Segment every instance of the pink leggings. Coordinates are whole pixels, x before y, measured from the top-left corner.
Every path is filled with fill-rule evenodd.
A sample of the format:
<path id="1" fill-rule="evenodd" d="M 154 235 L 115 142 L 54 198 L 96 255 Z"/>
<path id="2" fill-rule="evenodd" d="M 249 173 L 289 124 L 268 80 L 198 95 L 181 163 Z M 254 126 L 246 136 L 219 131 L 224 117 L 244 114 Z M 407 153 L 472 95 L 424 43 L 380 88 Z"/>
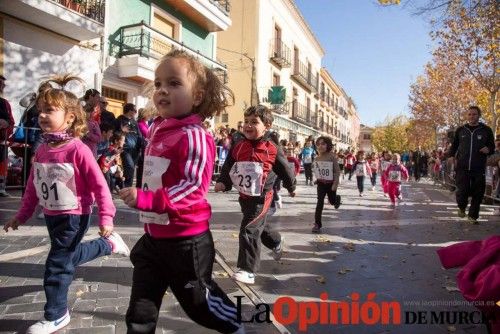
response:
<path id="1" fill-rule="evenodd" d="M 387 191 L 389 195 L 390 199 L 392 203 L 395 203 L 396 199 L 400 194 L 400 183 L 398 182 L 393 182 L 387 181 L 386 184 Z"/>

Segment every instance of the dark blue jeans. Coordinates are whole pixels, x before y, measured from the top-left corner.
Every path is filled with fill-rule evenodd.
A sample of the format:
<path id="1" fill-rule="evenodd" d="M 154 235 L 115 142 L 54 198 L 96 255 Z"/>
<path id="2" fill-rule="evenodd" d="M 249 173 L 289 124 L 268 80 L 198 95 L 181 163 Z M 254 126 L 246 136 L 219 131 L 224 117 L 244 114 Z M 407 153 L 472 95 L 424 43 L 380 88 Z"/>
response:
<path id="1" fill-rule="evenodd" d="M 125 149 L 122 153 L 121 155 L 124 172 L 125 181 L 124 182 L 124 186 L 127 187 L 131 187 L 133 183 L 135 169 L 138 157 L 138 153 L 136 150 L 130 149 Z"/>
<path id="2" fill-rule="evenodd" d="M 90 261 L 98 257 L 111 254 L 111 245 L 102 237 L 88 242 L 80 243 L 89 227 L 90 221 L 90 215 L 73 215 L 67 214 L 53 216 L 45 215 L 46 222 L 51 242 L 51 248 L 47 258 L 44 279 L 44 288 L 47 301 L 45 307 L 45 319 L 52 321 L 59 319 L 67 312 L 67 297 L 68 289 L 72 281 L 76 266 Z"/>

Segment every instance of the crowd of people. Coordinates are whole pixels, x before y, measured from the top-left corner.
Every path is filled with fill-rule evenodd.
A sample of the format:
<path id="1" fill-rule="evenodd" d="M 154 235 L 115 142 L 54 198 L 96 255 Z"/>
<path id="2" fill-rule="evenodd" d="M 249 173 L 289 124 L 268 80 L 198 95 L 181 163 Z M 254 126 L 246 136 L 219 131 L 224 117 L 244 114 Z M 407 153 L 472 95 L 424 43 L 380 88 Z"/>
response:
<path id="1" fill-rule="evenodd" d="M 120 117 L 106 110 L 106 100 L 96 89 L 89 89 L 81 99 L 66 89 L 68 84 L 79 79 L 68 75 L 53 78 L 41 84 L 38 92 L 27 98 L 26 111 L 21 120 L 25 127 L 42 130 L 33 133 L 26 189 L 19 212 L 4 225 L 4 230 L 17 229 L 31 217 L 40 204 L 52 243 L 45 266 L 44 287 L 47 300 L 43 319 L 31 326 L 27 333 L 53 333 L 71 322 L 66 298 L 75 268 L 79 265 L 105 255 L 114 254 L 129 256 L 134 267 L 130 300 L 125 319 L 129 333 L 151 333 L 155 331 L 163 296 L 169 287 L 189 317 L 201 325 L 225 333 L 245 333 L 244 327 L 237 320 L 237 308 L 212 278 L 215 249 L 209 225 L 212 210 L 206 196 L 213 180 L 215 166 L 220 165 L 214 186 L 215 192 L 229 191 L 234 187 L 238 192 L 242 218 L 240 228 L 237 267 L 232 279 L 252 285 L 259 269 L 261 244 L 270 249 L 277 261 L 283 254 L 284 237 L 270 225 L 269 217 L 282 206 L 280 189 L 285 187 L 290 197 L 295 197 L 298 176 L 303 167 L 306 186 L 316 186 L 317 200 L 312 233 L 321 233 L 325 197 L 336 210 L 343 204 L 338 190 L 343 180 L 355 176 L 360 198 L 365 194 L 365 179 L 369 179 L 374 192 L 379 175 L 383 192 L 394 209 L 402 199 L 401 184 L 412 176 L 417 180 L 429 173 L 441 172 L 443 153 L 438 151 L 427 154 L 419 150 L 401 154 L 386 152 L 379 154 L 352 150 L 337 151 L 331 137 L 307 138 L 303 144 L 282 139 L 272 130 L 273 116 L 271 110 L 262 105 L 248 107 L 237 129 L 219 128 L 214 134 L 207 119 L 222 112 L 233 99 L 232 92 L 208 69 L 186 52 L 174 50 L 161 59 L 156 69 L 153 92 L 154 114 L 127 102 Z M 493 152 L 488 129 L 473 122 L 462 131 L 481 132 L 481 158 L 474 170 L 461 164 L 470 153 L 457 138 L 449 150 L 459 161 L 457 177 L 459 217 L 465 213 L 464 199 L 472 190 L 463 186 L 468 182 L 481 186 L 482 159 Z M 126 205 L 138 210 L 139 221 L 144 224 L 144 232 L 131 251 L 114 228 L 113 221 L 116 211 L 112 196 L 114 191 Z M 81 241 L 89 227 L 93 204 L 98 208 L 99 239 Z M 468 218 L 476 224 L 479 205 L 474 198 Z M 1 127 L 12 133 L 13 119 L 0 122 Z"/>

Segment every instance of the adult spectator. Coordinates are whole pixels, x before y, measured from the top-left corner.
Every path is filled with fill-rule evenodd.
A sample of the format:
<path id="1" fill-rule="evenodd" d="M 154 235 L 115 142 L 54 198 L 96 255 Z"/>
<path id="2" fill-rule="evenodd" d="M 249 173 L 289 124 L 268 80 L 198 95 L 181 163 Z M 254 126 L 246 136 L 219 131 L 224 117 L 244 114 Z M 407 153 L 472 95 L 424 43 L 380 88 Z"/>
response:
<path id="1" fill-rule="evenodd" d="M 102 96 L 101 96 L 99 100 L 101 113 L 100 120 L 100 124 L 114 124 L 116 119 L 115 115 L 111 112 L 107 110 L 108 103 L 106 98 Z"/>
<path id="2" fill-rule="evenodd" d="M 10 136 L 12 132 L 14 124 L 14 121 L 10 104 L 6 99 L 0 97 L 0 197 L 9 197 L 9 195 L 6 191 L 7 174 L 8 164 L 8 148 L 6 145 L 6 141 Z M 0 74 L 0 95 L 3 95 L 3 90 L 4 92 L 6 78 Z"/>
<path id="3" fill-rule="evenodd" d="M 142 138 L 147 138 L 149 131 L 149 121 L 151 117 L 149 109 L 140 108 L 138 114 L 138 127 Z M 142 178 L 144 166 L 144 161 L 145 149 L 146 145 L 141 145 L 139 156 L 137 164 L 137 168 L 136 187 L 138 188 L 142 188 Z"/>
<path id="4" fill-rule="evenodd" d="M 101 140 L 101 133 L 99 123 L 92 118 L 99 108 L 98 103 L 96 104 L 93 102 L 89 102 L 85 105 L 84 110 L 86 113 L 86 119 L 87 127 L 88 131 L 82 139 L 83 142 L 89 147 L 93 154 L 97 160 L 97 147 Z"/>
<path id="5" fill-rule="evenodd" d="M 143 144 L 143 138 L 139 130 L 138 124 L 135 119 L 135 115 L 137 114 L 137 109 L 133 103 L 126 103 L 123 108 L 123 114 L 116 119 L 116 130 L 124 132 L 126 135 L 122 154 L 121 154 L 124 172 L 125 181 L 124 182 L 124 187 L 132 187 L 135 169 Z"/>
<path id="6" fill-rule="evenodd" d="M 449 155 L 455 158 L 456 186 L 457 187 L 456 196 L 459 217 L 465 217 L 465 212 L 468 202 L 468 196 L 472 197 L 468 214 L 468 218 L 471 223 L 476 224 L 479 217 L 480 204 L 483 198 L 485 190 L 485 175 L 487 156 L 493 153 L 495 148 L 494 137 L 491 128 L 480 122 L 481 111 L 479 107 L 475 106 L 471 106 L 468 110 L 467 117 L 469 123 L 459 127 L 455 132 L 454 139 L 449 151 Z"/>
<path id="7" fill-rule="evenodd" d="M 83 99 L 85 103 L 85 105 L 90 104 L 98 107 L 92 116 L 94 121 L 96 121 L 99 125 L 101 122 L 101 115 L 100 100 L 101 96 L 99 91 L 95 89 L 88 89 L 85 93 Z"/>
<path id="8" fill-rule="evenodd" d="M 416 151 L 413 152 L 412 158 L 413 172 L 416 183 L 420 180 L 422 173 L 422 166 L 424 159 L 424 154 L 421 150 L 421 147 L 419 146 Z"/>

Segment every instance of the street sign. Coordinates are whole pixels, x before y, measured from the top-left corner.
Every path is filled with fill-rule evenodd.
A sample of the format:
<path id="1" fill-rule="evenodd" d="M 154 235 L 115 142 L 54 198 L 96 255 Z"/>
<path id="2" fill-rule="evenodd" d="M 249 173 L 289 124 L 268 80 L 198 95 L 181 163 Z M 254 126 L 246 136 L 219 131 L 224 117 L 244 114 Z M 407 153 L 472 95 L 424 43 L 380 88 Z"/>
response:
<path id="1" fill-rule="evenodd" d="M 269 89 L 268 94 L 268 102 L 273 105 L 283 104 L 285 102 L 286 98 L 286 90 L 284 86 L 273 86 Z"/>

